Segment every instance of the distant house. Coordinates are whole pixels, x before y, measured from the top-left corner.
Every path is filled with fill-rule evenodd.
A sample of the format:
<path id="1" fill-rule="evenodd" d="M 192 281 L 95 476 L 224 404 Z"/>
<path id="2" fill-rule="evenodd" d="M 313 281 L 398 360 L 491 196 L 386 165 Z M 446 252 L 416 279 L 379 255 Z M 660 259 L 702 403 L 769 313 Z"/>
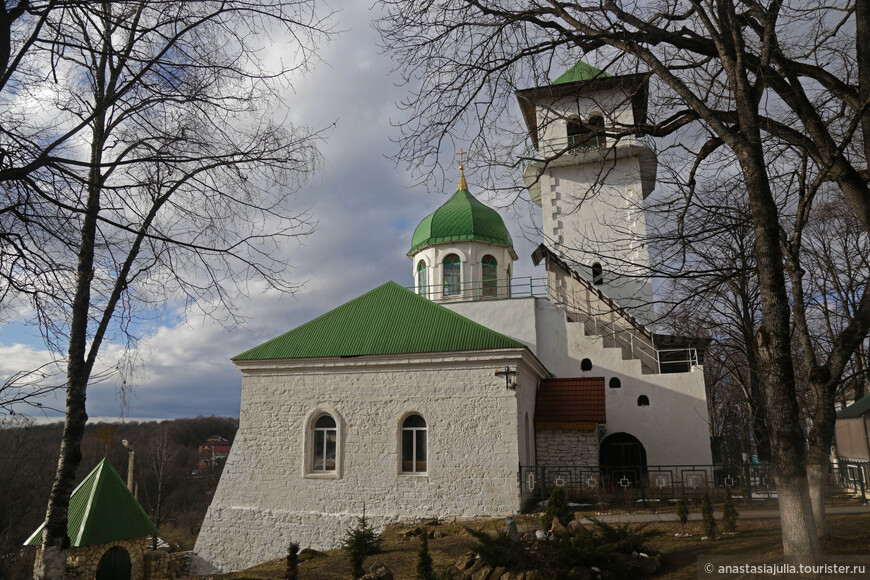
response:
<path id="1" fill-rule="evenodd" d="M 870 479 L 870 394 L 837 412 L 837 419 L 835 427 L 835 436 L 840 474 L 843 478 L 842 483 L 845 488 L 851 490 L 856 496 L 866 498 L 870 493 L 868 486 Z"/>
<path id="2" fill-rule="evenodd" d="M 68 572 L 65 576 L 68 580 L 86 579 L 141 580 L 146 578 L 146 554 L 151 543 L 151 537 L 158 533 L 157 529 L 109 462 L 104 458 L 85 478 L 73 492 L 69 503 L 68 533 L 70 544 L 67 559 Z M 44 523 L 24 543 L 29 546 L 41 546 Z M 37 565 L 42 554 L 37 553 Z"/>
<path id="3" fill-rule="evenodd" d="M 231 443 L 225 438 L 219 435 L 213 435 L 207 438 L 206 442 L 198 447 L 199 465 L 199 471 L 204 472 L 211 466 L 218 462 L 223 462 L 230 453 Z"/>
<path id="4" fill-rule="evenodd" d="M 870 460 L 870 420 L 870 395 L 867 395 L 844 409 L 837 412 L 837 418 L 835 433 L 838 455 L 842 458 L 865 460 Z"/>

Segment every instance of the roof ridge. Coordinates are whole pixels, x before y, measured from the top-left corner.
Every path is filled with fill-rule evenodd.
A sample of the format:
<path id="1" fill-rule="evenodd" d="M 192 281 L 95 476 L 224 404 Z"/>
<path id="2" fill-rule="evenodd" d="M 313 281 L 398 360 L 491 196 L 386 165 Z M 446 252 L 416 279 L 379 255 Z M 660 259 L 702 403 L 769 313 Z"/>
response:
<path id="1" fill-rule="evenodd" d="M 79 545 L 88 523 L 89 518 L 94 499 L 98 488 L 102 485 L 101 480 L 101 476 L 107 459 L 104 457 L 98 464 L 96 468 L 91 472 L 93 475 L 93 481 L 90 488 L 90 491 L 80 526 L 75 538 L 70 538 L 71 545 Z M 90 474 L 85 480 L 90 479 Z"/>

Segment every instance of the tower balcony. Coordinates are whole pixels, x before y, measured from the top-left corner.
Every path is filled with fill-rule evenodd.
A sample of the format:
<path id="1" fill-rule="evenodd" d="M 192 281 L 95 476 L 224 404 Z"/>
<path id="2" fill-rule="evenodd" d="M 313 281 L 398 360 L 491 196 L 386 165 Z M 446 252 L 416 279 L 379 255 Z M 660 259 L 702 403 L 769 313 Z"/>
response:
<path id="1" fill-rule="evenodd" d="M 522 158 L 523 179 L 534 203 L 541 205 L 540 178 L 546 168 L 577 165 L 611 163 L 629 157 L 638 157 L 644 199 L 654 190 L 657 170 L 657 154 L 654 139 L 648 135 L 622 135 L 617 139 L 600 135 L 578 134 L 554 138 L 537 140 L 537 148 L 529 146 Z"/>

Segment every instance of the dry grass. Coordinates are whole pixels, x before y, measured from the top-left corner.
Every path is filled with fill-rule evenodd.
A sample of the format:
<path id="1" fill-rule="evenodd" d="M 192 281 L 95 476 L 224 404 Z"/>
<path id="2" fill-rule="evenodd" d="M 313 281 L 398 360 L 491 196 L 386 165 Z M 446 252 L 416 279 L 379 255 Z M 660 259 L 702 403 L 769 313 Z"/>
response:
<path id="1" fill-rule="evenodd" d="M 697 578 L 696 563 L 698 557 L 704 555 L 781 555 L 781 535 L 779 519 L 741 519 L 738 523 L 738 533 L 734 535 L 720 536 L 713 540 L 701 540 L 700 522 L 690 522 L 686 530 L 694 536 L 686 538 L 673 536 L 680 530 L 677 522 L 657 523 L 648 527 L 661 530 L 665 533 L 650 543 L 666 554 L 666 568 L 657 578 L 672 580 Z M 870 514 L 829 516 L 830 537 L 824 543 L 824 553 L 841 555 L 870 554 Z M 470 526 L 481 529 L 500 529 L 503 525 L 502 519 L 460 524 L 445 524 L 438 526 L 420 526 L 446 533 L 446 537 L 430 540 L 429 547 L 437 570 L 447 569 L 476 543 L 463 527 Z M 419 543 L 418 539 L 404 539 L 398 534 L 409 527 L 391 527 L 384 532 L 384 553 L 369 557 L 366 562 L 366 568 L 376 561 L 383 562 L 393 573 L 397 580 L 414 579 Z M 349 556 L 341 550 L 333 550 L 321 556 L 301 562 L 299 568 L 300 578 L 304 580 L 347 580 L 350 576 Z M 282 578 L 285 567 L 283 560 L 275 560 L 244 571 L 214 577 L 221 580 L 263 579 L 274 580 Z M 518 526 L 521 531 L 533 529 L 539 520 L 530 516 L 518 516 Z"/>

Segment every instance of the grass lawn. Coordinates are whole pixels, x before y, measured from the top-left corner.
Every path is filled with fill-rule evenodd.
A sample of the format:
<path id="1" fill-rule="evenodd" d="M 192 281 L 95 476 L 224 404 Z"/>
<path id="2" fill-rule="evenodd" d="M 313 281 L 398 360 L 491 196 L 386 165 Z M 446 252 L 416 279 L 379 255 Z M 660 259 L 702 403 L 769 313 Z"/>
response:
<path id="1" fill-rule="evenodd" d="M 720 536 L 712 540 L 701 540 L 700 522 L 689 522 L 687 532 L 695 535 L 687 538 L 674 536 L 680 531 L 677 522 L 655 523 L 648 527 L 665 532 L 649 543 L 666 554 L 666 568 L 654 578 L 672 580 L 697 578 L 696 565 L 697 558 L 702 555 L 781 555 L 781 536 L 779 519 L 740 519 L 736 535 Z M 870 554 L 870 514 L 828 516 L 830 537 L 823 542 L 824 553 L 840 555 Z M 384 532 L 384 553 L 369 557 L 366 561 L 366 569 L 377 560 L 384 563 L 393 573 L 396 580 L 414 579 L 419 539 L 405 539 L 398 534 L 409 527 L 391 527 Z M 476 541 L 463 529 L 465 524 L 430 525 L 429 529 L 443 531 L 447 536 L 429 540 L 429 547 L 437 571 L 453 565 L 459 557 L 471 550 Z M 338 579 L 347 580 L 350 576 L 349 556 L 341 550 L 334 550 L 299 564 L 300 579 Z M 278 579 L 283 577 L 284 561 L 275 560 L 241 572 L 216 576 L 215 579 Z M 517 516 L 518 526 L 521 532 L 535 528 L 539 520 L 532 516 Z M 473 527 L 481 529 L 500 529 L 503 525 L 503 519 L 473 522 Z"/>

